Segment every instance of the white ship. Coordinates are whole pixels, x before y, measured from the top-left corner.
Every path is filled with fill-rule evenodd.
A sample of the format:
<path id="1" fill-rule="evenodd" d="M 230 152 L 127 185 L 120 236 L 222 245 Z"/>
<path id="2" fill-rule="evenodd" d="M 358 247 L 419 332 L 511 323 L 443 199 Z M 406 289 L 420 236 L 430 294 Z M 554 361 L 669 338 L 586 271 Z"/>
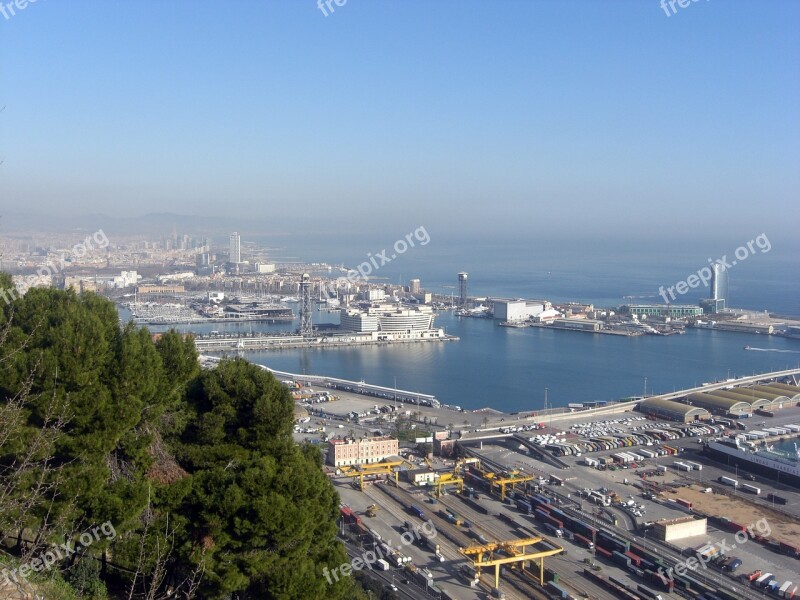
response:
<path id="1" fill-rule="evenodd" d="M 733 466 L 737 465 L 751 471 L 779 479 L 781 483 L 791 484 L 800 487 L 800 452 L 798 452 L 796 443 L 794 453 L 784 452 L 772 449 L 772 447 L 759 447 L 751 442 L 744 442 L 739 438 L 720 438 L 706 443 L 704 451 Z"/>

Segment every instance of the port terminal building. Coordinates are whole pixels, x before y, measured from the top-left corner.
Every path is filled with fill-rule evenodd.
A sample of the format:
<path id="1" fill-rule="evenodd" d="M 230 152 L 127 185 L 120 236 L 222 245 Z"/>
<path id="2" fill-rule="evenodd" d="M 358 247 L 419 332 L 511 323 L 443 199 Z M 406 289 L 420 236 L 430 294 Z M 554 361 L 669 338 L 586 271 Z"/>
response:
<path id="1" fill-rule="evenodd" d="M 643 400 L 638 406 L 638 411 L 646 415 L 677 422 L 688 423 L 700 420 L 706 420 L 710 418 L 710 414 L 708 410 L 704 408 L 658 397 Z"/>
<path id="2" fill-rule="evenodd" d="M 549 301 L 537 300 L 511 299 L 504 298 L 491 299 L 495 319 L 506 322 L 516 322 L 529 320 L 534 318 L 547 311 L 552 310 L 552 305 Z"/>
<path id="3" fill-rule="evenodd" d="M 700 307 L 695 305 L 663 304 L 629 304 L 620 307 L 620 313 L 627 314 L 638 318 L 645 317 L 665 317 L 676 318 L 695 317 L 702 316 L 704 310 Z"/>
<path id="4" fill-rule="evenodd" d="M 343 439 L 335 439 L 328 441 L 327 462 L 335 467 L 361 465 L 376 463 L 398 455 L 399 445 L 398 439 L 386 436 L 355 439 L 351 438 Z"/>

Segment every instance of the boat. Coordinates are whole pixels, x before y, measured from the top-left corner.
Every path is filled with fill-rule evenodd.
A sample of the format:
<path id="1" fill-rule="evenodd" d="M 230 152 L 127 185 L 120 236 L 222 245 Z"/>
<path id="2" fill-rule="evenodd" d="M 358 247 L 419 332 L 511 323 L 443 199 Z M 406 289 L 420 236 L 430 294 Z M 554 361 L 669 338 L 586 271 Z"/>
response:
<path id="1" fill-rule="evenodd" d="M 763 475 L 772 479 L 777 479 L 782 483 L 800 487 L 800 454 L 796 445 L 794 454 L 773 449 L 772 447 L 760 448 L 749 445 L 740 436 L 721 438 L 707 441 L 702 448 L 704 452 L 730 465 L 745 468 L 749 471 Z"/>
<path id="2" fill-rule="evenodd" d="M 751 347 L 748 345 L 747 345 L 742 348 L 745 350 L 751 350 Z"/>

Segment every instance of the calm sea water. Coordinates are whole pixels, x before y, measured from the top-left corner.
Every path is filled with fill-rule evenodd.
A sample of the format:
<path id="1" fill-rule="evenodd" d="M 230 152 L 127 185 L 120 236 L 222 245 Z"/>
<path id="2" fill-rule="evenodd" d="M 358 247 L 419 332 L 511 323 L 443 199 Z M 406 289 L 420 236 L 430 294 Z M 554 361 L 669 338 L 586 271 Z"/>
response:
<path id="1" fill-rule="evenodd" d="M 443 402 L 470 408 L 489 406 L 508 411 L 542 409 L 547 387 L 548 403 L 552 407 L 574 402 L 609 400 L 642 393 L 646 389 L 648 393 L 673 391 L 718 379 L 800 366 L 800 341 L 781 338 L 689 329 L 686 334 L 666 337 L 642 336 L 631 338 L 535 328 L 516 329 L 499 327 L 492 320 L 460 318 L 448 313 L 439 313 L 436 323 L 461 339 L 457 342 L 413 344 L 356 348 L 290 350 L 244 353 L 247 360 L 289 372 L 327 375 L 393 387 L 433 394 Z M 183 331 L 274 331 L 291 329 L 291 325 L 239 324 L 210 324 L 179 328 Z M 314 322 L 338 322 L 338 316 L 331 313 L 314 313 Z M 766 351 L 744 351 L 746 344 Z"/>
<path id="2" fill-rule="evenodd" d="M 435 323 L 461 339 L 457 342 L 397 345 L 393 346 L 247 353 L 248 360 L 285 371 L 333 376 L 404 389 L 433 394 L 443 402 L 473 408 L 489 406 L 508 411 L 542 409 L 546 387 L 549 405 L 612 399 L 641 394 L 673 391 L 718 379 L 800 366 L 800 341 L 773 337 L 696 330 L 670 337 L 644 336 L 629 338 L 533 328 L 518 329 L 498 327 L 492 320 L 459 318 L 442 312 Z M 627 302 L 622 296 L 648 296 L 635 302 L 657 302 L 658 287 L 676 284 L 707 263 L 706 257 L 730 256 L 740 242 L 724 247 L 713 244 L 654 248 L 643 245 L 594 244 L 579 248 L 571 244 L 540 243 L 534 240 L 437 243 L 435 232 L 430 232 L 430 244 L 412 248 L 380 269 L 373 281 L 404 281 L 417 276 L 428 290 L 450 294 L 458 271 L 469 271 L 470 294 L 583 301 L 612 307 Z M 774 242 L 771 252 L 753 255 L 730 270 L 730 290 L 736 306 L 800 316 L 800 253 Z M 283 240 L 275 256 L 292 256 L 306 261 L 321 260 L 353 266 L 393 244 L 395 239 L 343 240 L 329 236 L 304 240 L 302 245 Z M 257 331 L 286 330 L 295 325 L 257 325 L 215 324 L 194 327 L 199 331 L 240 329 Z M 339 322 L 336 313 L 315 313 L 314 322 Z M 680 301 L 693 302 L 707 294 L 706 288 L 685 296 Z M 744 351 L 745 344 L 765 351 Z"/>

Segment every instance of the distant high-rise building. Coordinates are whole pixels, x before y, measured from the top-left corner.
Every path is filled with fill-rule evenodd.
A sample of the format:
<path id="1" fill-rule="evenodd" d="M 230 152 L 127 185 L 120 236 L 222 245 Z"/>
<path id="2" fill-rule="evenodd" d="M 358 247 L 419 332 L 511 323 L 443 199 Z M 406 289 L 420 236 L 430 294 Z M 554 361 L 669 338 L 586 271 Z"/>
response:
<path id="1" fill-rule="evenodd" d="M 459 308 L 466 308 L 467 302 L 467 286 L 468 274 L 465 272 L 458 273 L 459 289 Z"/>
<path id="2" fill-rule="evenodd" d="M 725 308 L 728 300 L 728 274 L 725 266 L 715 262 L 711 267 L 712 275 L 710 290 L 710 299 L 716 301 L 716 305 L 720 308 Z"/>
<path id="3" fill-rule="evenodd" d="M 421 283 L 419 279 L 411 279 L 409 282 L 409 292 L 412 294 L 419 294 L 420 292 L 421 287 Z"/>
<path id="4" fill-rule="evenodd" d="M 230 237 L 229 262 L 234 263 L 241 263 L 241 240 L 240 236 L 237 232 L 233 232 Z"/>

